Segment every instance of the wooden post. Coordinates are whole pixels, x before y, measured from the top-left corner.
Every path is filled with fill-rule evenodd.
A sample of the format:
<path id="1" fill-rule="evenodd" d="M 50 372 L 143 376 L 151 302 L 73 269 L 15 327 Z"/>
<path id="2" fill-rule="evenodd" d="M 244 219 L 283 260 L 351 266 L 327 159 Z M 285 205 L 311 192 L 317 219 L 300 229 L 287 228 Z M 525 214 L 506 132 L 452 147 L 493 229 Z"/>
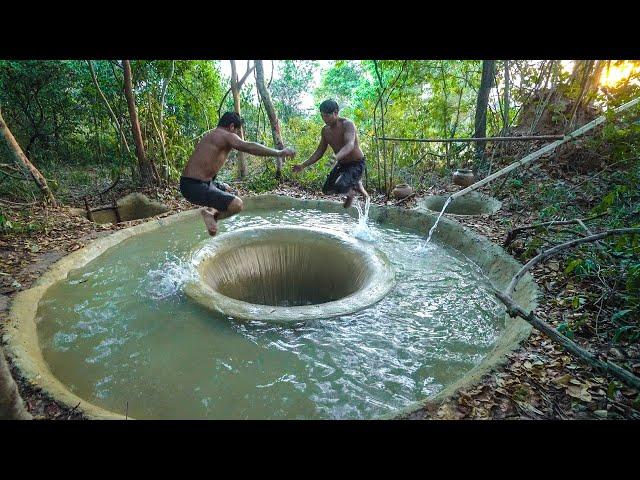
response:
<path id="1" fill-rule="evenodd" d="M 8 363 L 6 360 L 2 347 L 0 345 L 0 421 L 5 420 L 31 420 L 32 416 L 28 411 L 21 396 L 17 386 L 11 374 Z"/>
<path id="2" fill-rule="evenodd" d="M 87 213 L 87 217 L 90 221 L 94 222 L 95 221 L 93 217 L 92 213 L 87 200 L 87 196 L 83 197 L 84 202 L 86 211 Z"/>
<path id="3" fill-rule="evenodd" d="M 113 206 L 115 213 L 117 221 L 117 223 L 121 223 L 122 221 L 119 211 L 118 205 L 116 200 L 113 200 Z"/>

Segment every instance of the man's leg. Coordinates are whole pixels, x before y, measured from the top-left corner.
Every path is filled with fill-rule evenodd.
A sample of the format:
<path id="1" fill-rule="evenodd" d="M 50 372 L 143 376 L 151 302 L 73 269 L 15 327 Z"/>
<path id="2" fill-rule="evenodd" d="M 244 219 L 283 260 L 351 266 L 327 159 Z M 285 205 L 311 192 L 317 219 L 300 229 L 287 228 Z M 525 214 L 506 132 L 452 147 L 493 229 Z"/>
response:
<path id="1" fill-rule="evenodd" d="M 358 191 L 367 193 L 362 186 L 360 178 L 362 173 L 362 167 L 358 164 L 349 164 L 344 167 L 342 176 L 335 182 L 336 190 L 340 193 L 347 193 L 343 205 L 344 208 L 349 208 L 352 204 L 356 194 Z"/>
<path id="2" fill-rule="evenodd" d="M 203 217 L 203 219 L 207 228 L 208 232 L 211 236 L 215 236 L 217 233 L 217 225 L 216 216 L 219 212 L 217 210 L 211 207 L 205 207 L 200 209 L 200 212 Z"/>
<path id="3" fill-rule="evenodd" d="M 242 211 L 243 207 L 243 203 L 241 199 L 236 196 L 229 204 L 225 210 L 218 210 L 212 207 L 205 207 L 200 210 L 201 213 L 208 231 L 211 236 L 215 236 L 217 233 L 217 221 L 228 218 Z"/>
<path id="4" fill-rule="evenodd" d="M 201 213 L 208 231 L 211 236 L 215 236 L 217 233 L 217 221 L 228 218 L 242 211 L 243 207 L 243 203 L 241 199 L 237 197 L 235 197 L 225 210 L 218 210 L 212 207 L 205 207 L 200 210 Z"/>
<path id="5" fill-rule="evenodd" d="M 364 188 L 362 181 L 361 179 L 358 183 L 358 191 L 362 194 L 365 199 L 365 200 L 369 198 L 369 194 L 367 192 Z"/>
<path id="6" fill-rule="evenodd" d="M 352 204 L 355 197 L 356 191 L 352 186 L 347 192 L 345 200 L 343 204 L 344 209 L 345 208 L 349 208 Z"/>
<path id="7" fill-rule="evenodd" d="M 331 170 L 322 188 L 322 192 L 325 194 L 336 190 L 336 182 L 341 175 L 340 163 Z"/>
<path id="8" fill-rule="evenodd" d="M 243 208 L 243 202 L 239 197 L 235 197 L 229 204 L 226 209 L 227 210 L 222 211 L 218 211 L 216 215 L 216 220 L 221 220 L 232 216 L 241 212 Z"/>

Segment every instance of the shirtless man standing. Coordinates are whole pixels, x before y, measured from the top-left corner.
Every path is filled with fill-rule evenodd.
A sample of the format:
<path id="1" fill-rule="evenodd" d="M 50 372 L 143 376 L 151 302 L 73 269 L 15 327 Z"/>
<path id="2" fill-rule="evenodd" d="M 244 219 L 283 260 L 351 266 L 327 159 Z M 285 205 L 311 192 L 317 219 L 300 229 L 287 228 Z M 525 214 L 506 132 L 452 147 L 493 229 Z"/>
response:
<path id="1" fill-rule="evenodd" d="M 282 150 L 272 149 L 257 143 L 244 141 L 236 134 L 245 122 L 236 112 L 226 112 L 220 119 L 216 128 L 207 133 L 198 144 L 190 158 L 180 179 L 180 190 L 184 197 L 191 203 L 205 207 L 200 210 L 210 235 L 214 236 L 217 232 L 217 221 L 231 216 L 240 212 L 244 206 L 241 199 L 229 192 L 229 186 L 215 181 L 217 174 L 227 159 L 229 152 L 233 149 L 259 156 L 284 157 L 295 157 L 295 151 L 289 147 Z"/>
<path id="2" fill-rule="evenodd" d="M 345 118 L 338 116 L 339 110 L 338 104 L 333 100 L 325 100 L 319 107 L 323 121 L 326 125 L 322 128 L 319 146 L 309 159 L 301 164 L 294 165 L 292 171 L 299 172 L 318 161 L 324 154 L 329 144 L 335 153 L 336 164 L 329 174 L 322 190 L 325 194 L 332 191 L 339 193 L 347 193 L 343 206 L 347 208 L 351 205 L 357 190 L 366 198 L 370 197 L 362 185 L 361 179 L 365 166 L 365 158 L 359 146 L 357 131 L 353 122 Z"/>

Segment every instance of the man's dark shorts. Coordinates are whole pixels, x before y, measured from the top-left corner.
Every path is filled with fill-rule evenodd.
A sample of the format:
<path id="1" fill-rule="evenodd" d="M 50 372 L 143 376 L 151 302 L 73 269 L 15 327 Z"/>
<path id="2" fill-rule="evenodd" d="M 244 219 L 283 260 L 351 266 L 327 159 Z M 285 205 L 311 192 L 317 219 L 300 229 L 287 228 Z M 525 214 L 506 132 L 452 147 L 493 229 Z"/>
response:
<path id="1" fill-rule="evenodd" d="M 212 207 L 221 212 L 227 210 L 228 206 L 236 197 L 227 191 L 223 185 L 214 181 L 215 177 L 209 182 L 182 176 L 180 179 L 180 190 L 185 199 L 194 204 L 202 206 Z"/>
<path id="2" fill-rule="evenodd" d="M 361 160 L 344 164 L 339 162 L 330 172 L 322 189 L 323 193 L 335 192 L 341 194 L 346 193 L 352 188 L 357 188 L 365 169 L 365 158 L 361 159 Z"/>

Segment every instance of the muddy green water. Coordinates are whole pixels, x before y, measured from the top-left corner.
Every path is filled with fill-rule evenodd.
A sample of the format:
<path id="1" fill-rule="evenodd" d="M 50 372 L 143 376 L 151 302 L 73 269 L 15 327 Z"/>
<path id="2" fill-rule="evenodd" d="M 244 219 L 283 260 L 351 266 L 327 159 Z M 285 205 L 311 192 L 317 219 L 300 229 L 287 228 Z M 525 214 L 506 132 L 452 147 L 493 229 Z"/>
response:
<path id="1" fill-rule="evenodd" d="M 386 254 L 395 268 L 396 286 L 382 301 L 356 314 L 286 326 L 254 322 L 238 322 L 200 307 L 183 294 L 182 287 L 192 271 L 190 253 L 199 243 L 211 241 L 200 218 L 179 222 L 126 240 L 50 288 L 40 302 L 37 315 L 38 333 L 44 356 L 53 373 L 78 396 L 104 408 L 140 419 L 365 419 L 385 415 L 435 393 L 464 375 L 487 354 L 502 330 L 504 310 L 489 293 L 479 268 L 459 253 L 433 241 L 427 244 L 423 234 L 370 221 L 370 248 L 378 248 Z M 220 223 L 220 231 L 267 224 L 316 226 L 353 233 L 359 222 L 348 215 L 293 208 L 280 212 L 254 210 Z"/>

